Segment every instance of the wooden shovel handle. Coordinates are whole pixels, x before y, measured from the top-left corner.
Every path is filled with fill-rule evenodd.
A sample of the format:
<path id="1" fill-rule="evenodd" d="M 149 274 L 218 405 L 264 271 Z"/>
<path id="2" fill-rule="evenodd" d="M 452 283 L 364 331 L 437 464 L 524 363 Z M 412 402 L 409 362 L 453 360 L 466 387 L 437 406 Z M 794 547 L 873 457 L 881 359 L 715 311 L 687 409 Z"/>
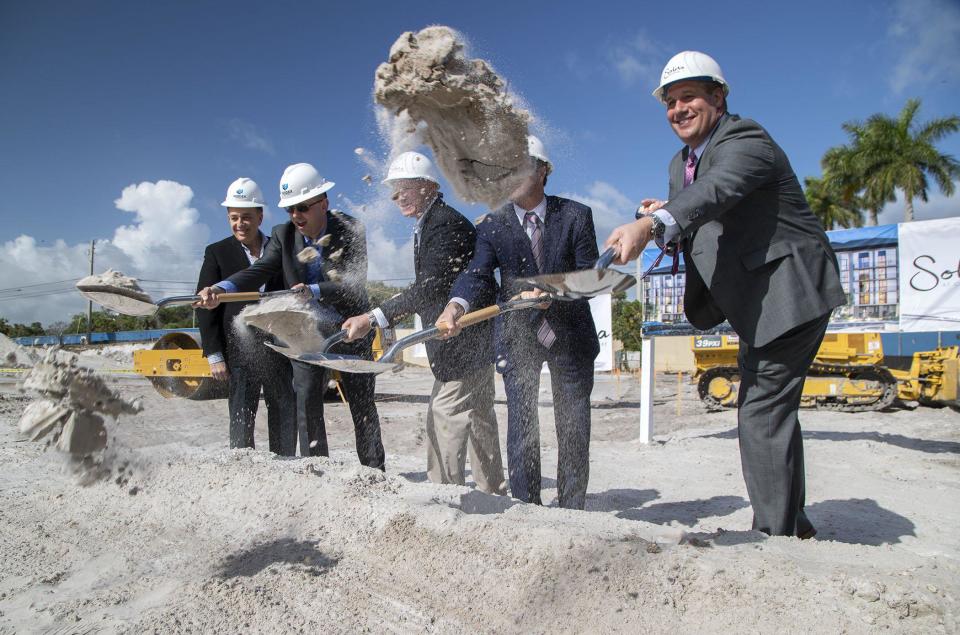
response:
<path id="1" fill-rule="evenodd" d="M 464 327 L 472 325 L 494 317 L 500 314 L 501 308 L 495 304 L 488 307 L 468 313 L 462 316 L 457 322 L 460 326 Z"/>
<path id="2" fill-rule="evenodd" d="M 254 301 L 260 300 L 261 294 L 258 290 L 253 292 L 246 292 L 224 293 L 219 294 L 218 298 L 220 302 L 231 302 Z"/>

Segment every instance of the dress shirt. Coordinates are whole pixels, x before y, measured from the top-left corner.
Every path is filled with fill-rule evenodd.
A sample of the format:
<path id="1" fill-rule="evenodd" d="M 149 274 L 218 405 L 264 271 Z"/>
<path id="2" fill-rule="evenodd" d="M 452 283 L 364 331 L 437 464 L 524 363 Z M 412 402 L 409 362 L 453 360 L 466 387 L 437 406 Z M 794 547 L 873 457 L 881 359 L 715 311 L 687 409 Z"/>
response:
<path id="1" fill-rule="evenodd" d="M 663 240 L 665 244 L 675 241 L 679 236 L 681 230 L 675 219 L 666 208 L 662 208 L 653 212 L 665 225 Z M 702 154 L 712 137 L 716 129 L 716 124 L 709 136 L 698 146 L 692 150 L 695 154 L 696 158 L 696 164 L 698 165 L 702 158 Z"/>

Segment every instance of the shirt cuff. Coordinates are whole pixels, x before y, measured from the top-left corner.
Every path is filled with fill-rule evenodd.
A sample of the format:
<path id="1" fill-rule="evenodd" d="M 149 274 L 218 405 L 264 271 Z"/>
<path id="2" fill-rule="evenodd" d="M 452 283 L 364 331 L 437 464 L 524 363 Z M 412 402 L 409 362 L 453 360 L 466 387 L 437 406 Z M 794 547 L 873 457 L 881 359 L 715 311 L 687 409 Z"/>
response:
<path id="1" fill-rule="evenodd" d="M 380 328 L 384 329 L 389 327 L 389 322 L 386 317 L 382 310 L 378 307 L 371 309 L 371 313 L 374 317 L 377 323 Z"/>
<path id="2" fill-rule="evenodd" d="M 680 236 L 681 230 L 674 217 L 665 209 L 662 208 L 653 212 L 653 214 L 663 222 L 665 226 L 665 229 L 663 238 L 665 243 L 673 242 Z"/>
<path id="3" fill-rule="evenodd" d="M 318 283 L 308 285 L 308 286 L 314 299 L 319 299 L 321 296 L 320 288 Z"/>
<path id="4" fill-rule="evenodd" d="M 451 298 L 450 302 L 454 302 L 462 307 L 465 313 L 470 313 L 470 303 L 465 300 L 465 299 L 457 297 L 453 297 L 455 298 Z"/>
<path id="5" fill-rule="evenodd" d="M 218 352 L 216 353 L 212 353 L 206 357 L 211 367 L 215 364 L 219 363 L 223 363 L 225 360 L 224 355 Z"/>
<path id="6" fill-rule="evenodd" d="M 219 282 L 214 286 L 221 288 L 224 292 L 228 293 L 232 293 L 237 292 L 237 286 L 228 280 L 223 281 Z"/>

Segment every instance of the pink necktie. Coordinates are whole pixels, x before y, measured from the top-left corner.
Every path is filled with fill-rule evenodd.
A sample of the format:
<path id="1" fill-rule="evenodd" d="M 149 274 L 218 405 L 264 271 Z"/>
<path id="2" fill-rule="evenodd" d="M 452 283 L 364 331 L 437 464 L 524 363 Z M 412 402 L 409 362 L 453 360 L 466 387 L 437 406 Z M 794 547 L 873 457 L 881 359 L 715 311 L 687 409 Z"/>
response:
<path id="1" fill-rule="evenodd" d="M 697 158 L 695 153 L 692 149 L 689 154 L 688 159 L 685 165 L 684 182 L 684 187 L 689 186 L 693 181 L 696 168 L 696 164 Z"/>
<path id="2" fill-rule="evenodd" d="M 525 214 L 525 222 L 531 229 L 530 233 L 531 247 L 536 265 L 540 273 L 543 273 L 544 265 L 544 260 L 542 234 L 539 217 L 532 211 Z M 556 340 L 556 336 L 544 317 L 538 329 L 537 336 L 539 342 L 546 348 L 550 348 Z"/>

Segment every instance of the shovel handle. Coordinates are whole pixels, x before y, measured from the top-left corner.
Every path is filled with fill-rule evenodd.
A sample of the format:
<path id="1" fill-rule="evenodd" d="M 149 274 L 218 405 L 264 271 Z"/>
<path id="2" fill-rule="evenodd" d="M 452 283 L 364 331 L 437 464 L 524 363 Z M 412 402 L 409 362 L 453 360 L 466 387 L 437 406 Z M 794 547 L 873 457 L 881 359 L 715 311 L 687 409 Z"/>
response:
<path id="1" fill-rule="evenodd" d="M 253 292 L 245 292 L 223 293 L 219 294 L 217 297 L 220 302 L 234 302 L 255 301 L 261 299 L 261 293 L 257 291 Z"/>
<path id="2" fill-rule="evenodd" d="M 503 311 L 500 306 L 495 304 L 469 313 L 462 316 L 457 322 L 460 326 L 465 327 L 482 322 L 488 319 L 495 317 Z"/>

